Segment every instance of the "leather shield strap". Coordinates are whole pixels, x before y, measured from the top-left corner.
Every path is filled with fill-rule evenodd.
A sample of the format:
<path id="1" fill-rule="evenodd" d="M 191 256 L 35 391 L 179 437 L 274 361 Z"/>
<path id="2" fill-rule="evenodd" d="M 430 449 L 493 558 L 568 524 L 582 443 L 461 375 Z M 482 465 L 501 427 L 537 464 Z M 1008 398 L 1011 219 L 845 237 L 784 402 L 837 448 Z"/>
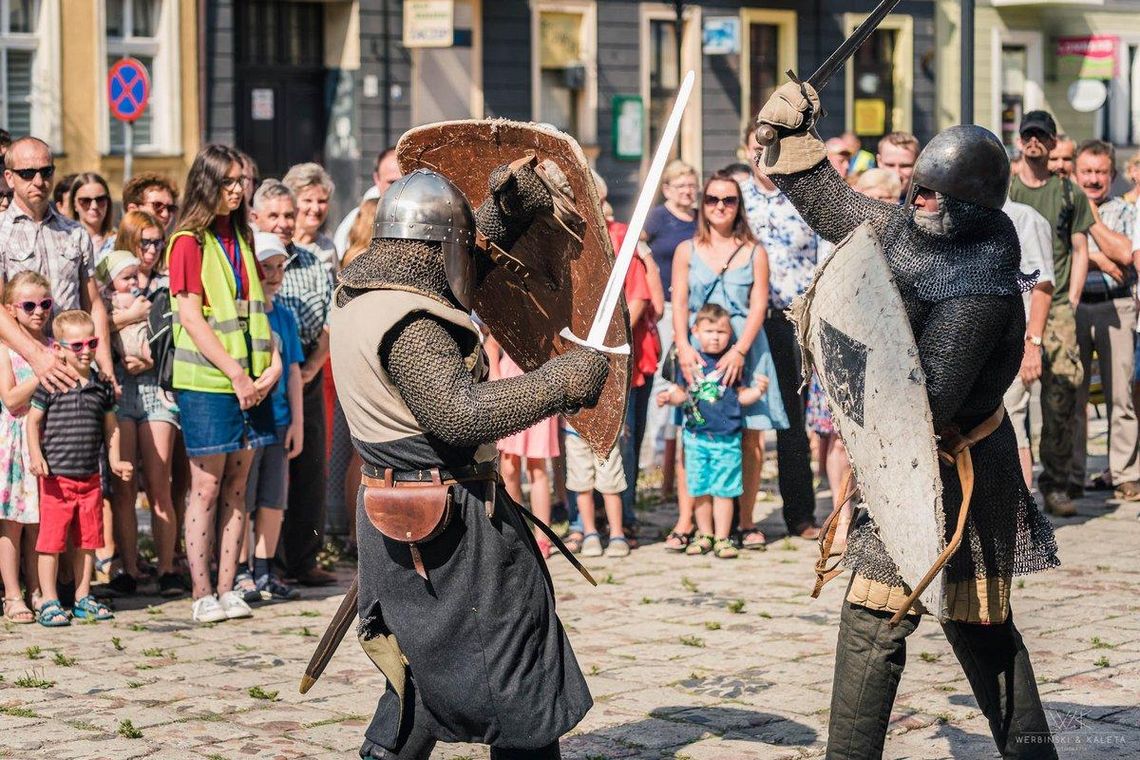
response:
<path id="1" fill-rule="evenodd" d="M 974 474 L 971 447 L 995 431 L 1004 419 L 1005 409 L 1002 404 L 988 418 L 965 435 L 954 432 L 943 435 L 939 445 L 939 458 L 956 466 L 962 492 L 962 498 L 954 534 L 933 565 L 906 598 L 901 607 L 891 618 L 890 625 L 895 626 L 906 616 L 920 595 L 942 570 L 958 549 L 962 541 L 970 507 L 974 485 Z"/>

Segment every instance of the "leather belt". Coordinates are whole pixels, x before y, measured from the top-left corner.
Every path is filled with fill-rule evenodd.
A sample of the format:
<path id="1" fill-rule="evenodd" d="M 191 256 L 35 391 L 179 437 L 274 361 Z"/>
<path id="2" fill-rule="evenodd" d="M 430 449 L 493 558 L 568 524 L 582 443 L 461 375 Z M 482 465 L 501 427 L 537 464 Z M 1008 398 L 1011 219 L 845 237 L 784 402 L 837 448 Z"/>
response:
<path id="1" fill-rule="evenodd" d="M 1129 288 L 1122 287 L 1107 291 L 1082 292 L 1081 299 L 1082 304 L 1102 303 L 1120 298 L 1130 298 L 1132 294 Z"/>
<path id="2" fill-rule="evenodd" d="M 369 487 L 379 488 L 390 487 L 400 483 L 449 484 L 471 481 L 491 481 L 498 480 L 498 460 L 447 469 L 443 468 L 434 468 L 423 470 L 395 470 L 391 468 L 381 468 L 365 463 L 361 465 L 362 482 Z"/>

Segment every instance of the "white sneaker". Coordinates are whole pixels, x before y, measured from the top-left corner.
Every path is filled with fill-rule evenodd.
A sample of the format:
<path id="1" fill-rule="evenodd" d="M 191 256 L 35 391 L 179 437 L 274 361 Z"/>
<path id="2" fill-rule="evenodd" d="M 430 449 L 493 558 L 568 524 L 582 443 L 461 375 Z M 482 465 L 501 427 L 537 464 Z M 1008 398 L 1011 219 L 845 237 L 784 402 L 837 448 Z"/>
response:
<path id="1" fill-rule="evenodd" d="M 227 619 L 227 613 L 215 595 L 211 594 L 194 600 L 192 608 L 192 621 L 198 623 L 211 623 L 223 621 Z"/>
<path id="2" fill-rule="evenodd" d="M 252 616 L 252 610 L 248 604 L 244 600 L 242 593 L 235 590 L 232 590 L 223 594 L 219 598 L 220 606 L 226 619 L 230 619 L 243 618 Z"/>

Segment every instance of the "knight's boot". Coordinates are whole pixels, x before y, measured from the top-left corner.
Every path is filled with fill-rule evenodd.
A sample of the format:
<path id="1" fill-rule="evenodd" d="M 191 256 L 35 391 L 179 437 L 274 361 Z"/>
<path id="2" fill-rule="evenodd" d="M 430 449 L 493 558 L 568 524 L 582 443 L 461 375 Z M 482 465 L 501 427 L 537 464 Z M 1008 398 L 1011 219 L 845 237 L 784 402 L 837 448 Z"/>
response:
<path id="1" fill-rule="evenodd" d="M 943 623 L 943 629 L 968 679 L 980 708 L 989 721 L 991 732 L 1002 757 L 1008 760 L 1055 760 L 1058 756 L 1041 702 L 1028 652 L 1010 616 L 1004 623 L 996 625 L 969 624 L 950 621 Z"/>
<path id="2" fill-rule="evenodd" d="M 432 724 L 414 686 L 414 682 L 409 679 L 406 687 L 409 692 L 404 695 L 412 699 L 401 702 L 389 685 L 380 700 L 372 721 L 365 733 L 365 739 L 359 753 L 364 760 L 429 760 L 437 741 L 428 728 Z M 405 715 L 400 717 L 401 706 Z M 389 745 L 398 749 L 388 749 Z"/>
<path id="3" fill-rule="evenodd" d="M 842 610 L 837 646 L 826 754 L 827 760 L 877 760 L 882 757 L 891 711 L 906 660 L 906 637 L 916 629 L 920 617 L 916 615 L 908 616 L 896 627 L 890 626 L 891 613 L 871 610 L 845 601 Z"/>

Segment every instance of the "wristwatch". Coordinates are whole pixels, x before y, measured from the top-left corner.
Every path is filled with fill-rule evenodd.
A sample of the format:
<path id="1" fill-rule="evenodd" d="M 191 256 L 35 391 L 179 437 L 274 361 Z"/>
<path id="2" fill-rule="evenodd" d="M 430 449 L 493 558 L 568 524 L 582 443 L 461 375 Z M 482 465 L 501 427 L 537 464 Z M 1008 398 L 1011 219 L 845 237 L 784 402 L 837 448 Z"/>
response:
<path id="1" fill-rule="evenodd" d="M 1026 333 L 1025 340 L 1034 346 L 1039 347 L 1043 346 L 1043 337 L 1027 334 Z"/>

